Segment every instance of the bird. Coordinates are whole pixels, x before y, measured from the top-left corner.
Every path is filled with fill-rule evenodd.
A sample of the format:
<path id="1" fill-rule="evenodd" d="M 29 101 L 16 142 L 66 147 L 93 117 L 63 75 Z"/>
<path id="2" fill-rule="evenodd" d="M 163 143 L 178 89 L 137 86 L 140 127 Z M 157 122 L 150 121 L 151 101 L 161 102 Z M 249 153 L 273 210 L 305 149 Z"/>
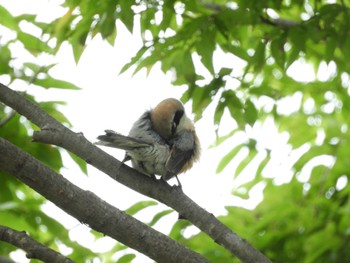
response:
<path id="1" fill-rule="evenodd" d="M 138 171 L 154 178 L 156 174 L 166 181 L 175 177 L 180 188 L 182 187 L 177 175 L 185 172 L 192 168 L 193 164 L 199 160 L 201 148 L 199 140 L 193 123 L 186 114 L 183 104 L 178 100 L 174 98 L 168 98 L 163 100 L 154 108 L 146 111 L 136 120 L 127 136 L 121 134 L 112 130 L 105 130 L 105 134 L 97 137 L 99 141 L 95 144 L 122 149 L 126 151 L 123 162 L 131 160 L 132 167 Z"/>

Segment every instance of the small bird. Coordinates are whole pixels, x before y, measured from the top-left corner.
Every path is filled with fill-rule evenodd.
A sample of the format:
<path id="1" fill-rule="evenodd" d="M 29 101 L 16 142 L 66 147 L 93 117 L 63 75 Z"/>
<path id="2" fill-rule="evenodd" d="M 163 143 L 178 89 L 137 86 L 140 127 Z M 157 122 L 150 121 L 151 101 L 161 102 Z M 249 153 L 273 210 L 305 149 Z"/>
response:
<path id="1" fill-rule="evenodd" d="M 123 162 L 131 160 L 133 167 L 140 172 L 152 177 L 159 174 L 163 180 L 168 180 L 176 176 L 179 188 L 182 185 L 176 175 L 186 172 L 199 159 L 200 153 L 200 145 L 193 122 L 186 116 L 183 104 L 178 100 L 173 98 L 169 98 L 162 101 L 154 108 L 143 113 L 140 117 L 133 125 L 127 137 L 111 130 L 106 130 L 104 135 L 98 136 L 99 141 L 95 144 L 124 149 L 126 152 Z"/>

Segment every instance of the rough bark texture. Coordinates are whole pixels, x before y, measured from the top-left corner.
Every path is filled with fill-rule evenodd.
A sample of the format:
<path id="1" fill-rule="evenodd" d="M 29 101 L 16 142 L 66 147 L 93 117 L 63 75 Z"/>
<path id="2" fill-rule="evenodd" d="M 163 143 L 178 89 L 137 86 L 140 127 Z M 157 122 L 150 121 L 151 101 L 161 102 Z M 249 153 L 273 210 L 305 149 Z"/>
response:
<path id="1" fill-rule="evenodd" d="M 92 228 L 107 235 L 140 252 L 159 262 L 208 262 L 203 257 L 171 239 L 165 235 L 151 228 L 107 203 L 91 192 L 83 190 L 68 181 L 61 175 L 56 173 L 25 152 L 0 137 L 0 168 L 23 182 L 81 222 L 87 224 Z M 16 244 L 22 243 L 19 239 Z M 47 262 L 55 262 L 48 260 Z"/>
<path id="2" fill-rule="evenodd" d="M 202 231 L 206 233 L 216 242 L 224 247 L 244 262 L 272 262 L 260 252 L 252 247 L 249 243 L 240 237 L 214 217 L 213 215 L 199 206 L 183 193 L 181 189 L 172 187 L 168 185 L 162 180 L 158 181 L 149 177 L 143 175 L 123 164 L 91 143 L 81 134 L 75 133 L 65 127 L 39 108 L 34 104 L 26 100 L 15 92 L 0 84 L 0 100 L 27 118 L 42 129 L 35 133 L 34 138 L 35 141 L 57 145 L 62 147 L 70 151 L 119 182 L 136 191 L 145 195 L 153 198 L 171 207 L 181 215 L 195 225 Z"/>
<path id="3" fill-rule="evenodd" d="M 37 259 L 41 260 L 45 262 L 60 263 L 73 263 L 73 261 L 53 250 L 34 240 L 30 237 L 24 232 L 20 232 L 4 226 L 0 226 L 0 240 L 4 241 L 22 249 L 27 252 L 26 257 L 32 259 Z"/>

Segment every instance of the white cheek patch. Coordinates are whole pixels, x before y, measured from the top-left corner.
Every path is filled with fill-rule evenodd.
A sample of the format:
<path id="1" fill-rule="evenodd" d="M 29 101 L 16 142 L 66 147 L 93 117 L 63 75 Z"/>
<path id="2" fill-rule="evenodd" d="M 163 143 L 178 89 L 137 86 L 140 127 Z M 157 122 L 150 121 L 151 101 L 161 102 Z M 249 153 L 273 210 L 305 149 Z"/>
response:
<path id="1" fill-rule="evenodd" d="M 188 118 L 186 114 L 184 114 L 181 119 L 177 128 L 177 132 L 179 132 L 185 130 L 194 130 L 194 127 L 192 121 Z"/>

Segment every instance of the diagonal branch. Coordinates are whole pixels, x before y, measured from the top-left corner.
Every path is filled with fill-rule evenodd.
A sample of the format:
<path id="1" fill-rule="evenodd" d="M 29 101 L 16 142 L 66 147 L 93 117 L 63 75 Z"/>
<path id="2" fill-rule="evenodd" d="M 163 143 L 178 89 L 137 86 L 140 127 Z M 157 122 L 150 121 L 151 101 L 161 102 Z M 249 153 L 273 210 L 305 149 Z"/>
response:
<path id="1" fill-rule="evenodd" d="M 73 263 L 73 261 L 59 253 L 51 249 L 36 241 L 30 237 L 24 232 L 20 232 L 5 226 L 0 226 L 0 240 L 4 241 L 22 249 L 27 252 L 26 257 L 32 259 L 37 259 L 41 260 L 45 262 L 59 263 Z"/>
<path id="2" fill-rule="evenodd" d="M 301 24 L 301 22 L 299 22 L 291 20 L 282 19 L 278 18 L 274 19 L 270 18 L 265 18 L 265 17 L 261 15 L 260 18 L 262 22 L 262 23 L 273 26 L 284 28 L 289 28 L 297 26 Z"/>
<path id="3" fill-rule="evenodd" d="M 55 172 L 27 153 L 0 137 L 0 168 L 23 182 L 29 186 L 69 214 L 97 231 L 101 232 L 146 255 L 158 262 L 189 262 L 198 263 L 207 262 L 206 259 L 182 245 L 123 212 L 104 201 L 90 191 L 84 191 L 70 182 L 61 175 Z M 54 262 L 49 259 L 47 262 Z"/>
<path id="4" fill-rule="evenodd" d="M 194 202 L 178 188 L 174 188 L 163 182 L 163 180 L 158 181 L 143 175 L 131 168 L 123 164 L 91 143 L 81 134 L 75 133 L 65 127 L 46 113 L 33 103 L 25 99 L 15 92 L 5 86 L 0 84 L 0 101 L 11 107 L 41 128 L 41 131 L 35 132 L 33 140 L 60 146 L 75 154 L 81 158 L 105 173 L 117 181 L 138 192 L 155 199 L 167 205 L 175 210 L 181 215 L 207 234 L 216 242 L 221 245 L 244 262 L 271 262 L 263 254 L 254 248 L 246 241 L 240 237 L 222 223 L 210 213 L 209 213 Z"/>

